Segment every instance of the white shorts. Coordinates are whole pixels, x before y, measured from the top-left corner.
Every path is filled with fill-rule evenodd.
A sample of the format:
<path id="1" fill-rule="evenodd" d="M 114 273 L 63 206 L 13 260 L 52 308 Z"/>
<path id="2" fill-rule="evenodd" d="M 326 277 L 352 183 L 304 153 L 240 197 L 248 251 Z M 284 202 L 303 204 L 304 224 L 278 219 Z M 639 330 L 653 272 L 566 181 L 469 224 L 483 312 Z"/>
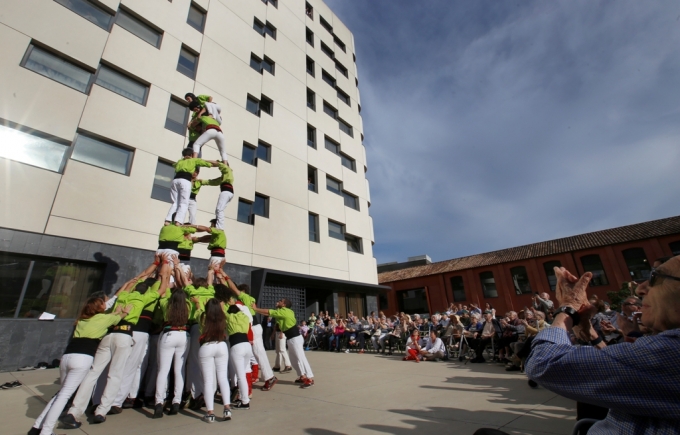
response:
<path id="1" fill-rule="evenodd" d="M 209 260 L 209 263 L 211 266 L 216 264 L 218 265 L 225 261 L 225 257 L 219 257 L 211 256 Z"/>

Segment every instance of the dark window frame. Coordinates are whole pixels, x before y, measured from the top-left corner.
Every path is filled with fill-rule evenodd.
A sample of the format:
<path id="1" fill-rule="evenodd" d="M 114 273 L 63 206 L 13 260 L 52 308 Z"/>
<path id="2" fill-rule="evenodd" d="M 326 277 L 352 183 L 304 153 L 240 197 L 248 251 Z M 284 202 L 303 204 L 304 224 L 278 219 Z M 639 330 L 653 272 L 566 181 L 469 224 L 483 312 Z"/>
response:
<path id="1" fill-rule="evenodd" d="M 333 88 L 336 89 L 337 83 L 336 79 L 329 73 L 322 68 L 322 80 L 327 84 Z"/>
<path id="2" fill-rule="evenodd" d="M 324 147 L 331 152 L 336 155 L 340 155 L 341 151 L 341 145 L 329 137 L 328 136 L 324 136 Z M 333 147 L 329 148 L 328 144 L 329 142 L 332 146 Z"/>
<path id="3" fill-rule="evenodd" d="M 250 225 L 254 225 L 253 202 L 243 198 L 239 198 L 237 204 L 238 205 L 237 210 L 237 222 L 238 222 Z M 248 207 L 248 215 L 245 221 L 241 220 L 241 211 L 242 205 Z"/>
<path id="4" fill-rule="evenodd" d="M 345 190 L 341 190 L 342 194 L 344 206 L 352 209 L 358 211 L 360 211 L 360 202 L 358 196 L 355 195 Z M 351 199 L 353 203 L 353 207 L 352 205 L 348 205 L 347 202 L 350 198 Z"/>
<path id="5" fill-rule="evenodd" d="M 68 158 L 83 164 L 91 166 L 117 174 L 129 177 L 136 153 L 136 149 L 107 139 L 95 134 L 78 130 L 72 143 L 70 153 Z M 76 150 L 77 139 L 81 136 L 96 141 L 108 146 L 126 151 L 130 154 L 130 158 L 128 159 L 124 173 L 111 169 L 96 165 L 95 164 L 74 158 L 73 155 Z"/>
<path id="6" fill-rule="evenodd" d="M 347 168 L 353 171 L 353 172 L 357 172 L 356 167 L 356 160 L 351 157 L 348 155 L 340 151 L 339 154 L 341 158 L 341 162 L 342 166 Z M 345 160 L 349 162 L 349 166 L 345 164 Z"/>
<path id="7" fill-rule="evenodd" d="M 676 241 L 670 242 L 668 243 L 669 249 L 670 249 L 673 256 L 680 255 L 680 240 Z M 677 251 L 677 255 L 676 253 Z"/>
<path id="8" fill-rule="evenodd" d="M 453 301 L 456 302 L 463 302 L 467 299 L 465 291 L 465 285 L 464 278 L 459 275 L 450 277 L 449 281 L 451 286 Z M 458 283 L 454 283 L 454 280 L 459 281 L 460 286 L 458 286 Z M 462 291 L 462 298 L 460 297 Z"/>
<path id="9" fill-rule="evenodd" d="M 180 50 L 176 71 L 184 75 L 195 81 L 200 59 L 200 54 L 196 52 L 186 45 L 182 44 Z M 196 57 L 195 65 L 191 75 L 186 74 L 186 72 L 180 69 L 180 61 L 182 58 L 182 54 L 183 50 L 187 52 Z"/>
<path id="10" fill-rule="evenodd" d="M 14 162 L 57 173 L 62 174 L 65 168 L 67 160 L 70 158 L 73 142 L 62 139 L 51 135 L 4 119 L 0 119 L 0 126 L 18 131 L 20 134 L 32 136 L 52 143 L 64 147 L 59 166 L 57 170 L 51 169 L 48 167 L 36 164 L 18 160 L 7 157 L 2 157 Z"/>
<path id="11" fill-rule="evenodd" d="M 363 247 L 363 239 L 360 237 L 351 234 L 345 233 L 345 239 L 347 246 L 348 253 L 349 252 L 355 253 L 363 255 L 364 252 Z M 350 249 L 352 243 L 356 243 L 358 247 L 357 247 L 356 251 L 355 249 Z"/>
<path id="12" fill-rule="evenodd" d="M 309 88 L 307 88 L 307 107 L 314 111 L 316 111 L 316 95 L 314 91 Z"/>
<path id="13" fill-rule="evenodd" d="M 245 108 L 248 112 L 253 114 L 256 116 L 260 117 L 260 100 L 249 94 L 247 94 L 247 102 Z M 256 112 L 252 112 L 254 111 L 248 109 L 248 102 L 254 102 L 257 108 Z"/>
<path id="14" fill-rule="evenodd" d="M 346 243 L 345 237 L 346 231 L 346 229 L 345 224 L 339 223 L 339 222 L 328 219 L 328 227 L 329 237 L 338 240 L 340 240 Z M 341 237 L 333 235 L 334 234 L 331 230 L 331 223 L 340 227 L 341 235 Z"/>
<path id="15" fill-rule="evenodd" d="M 337 45 L 342 51 L 346 53 L 346 46 L 344 42 L 337 37 L 337 35 L 333 34 L 333 38 L 335 45 Z"/>
<path id="16" fill-rule="evenodd" d="M 306 29 L 306 41 L 310 46 L 314 47 L 314 32 L 310 29 L 307 26 Z"/>
<path id="17" fill-rule="evenodd" d="M 309 230 L 309 241 L 311 242 L 320 243 L 320 234 L 319 219 L 319 215 L 310 212 L 308 215 L 309 216 L 308 220 Z M 312 229 L 312 221 L 314 224 L 314 229 Z"/>
<path id="18" fill-rule="evenodd" d="M 129 100 L 141 105 L 145 106 L 148 101 L 148 97 L 150 92 L 150 84 L 135 77 L 123 71 L 119 68 L 111 64 L 101 62 L 93 78 L 92 85 L 98 85 L 104 89 Z M 124 95 L 107 88 L 97 83 L 98 78 L 100 73 L 104 69 L 108 69 L 114 72 L 123 76 L 132 81 L 142 85 L 145 87 L 145 93 L 142 104 Z"/>
<path id="19" fill-rule="evenodd" d="M 340 131 L 341 131 L 351 137 L 354 137 L 353 131 L 353 127 L 345 121 L 338 117 L 337 119 L 338 121 Z M 345 127 L 345 129 L 342 128 Z"/>
<path id="20" fill-rule="evenodd" d="M 109 21 L 106 27 L 101 26 L 97 22 L 93 21 L 86 16 L 79 13 L 65 4 L 59 1 L 55 0 L 56 3 L 64 7 L 79 16 L 85 19 L 96 26 L 108 32 L 110 32 L 114 23 L 116 13 L 111 11 L 109 8 L 105 7 L 100 3 L 87 0 L 82 0 L 82 2 L 90 4 L 93 8 L 97 9 L 106 14 L 110 16 Z"/>
<path id="21" fill-rule="evenodd" d="M 478 274 L 483 292 L 484 299 L 498 298 L 499 294 L 497 285 L 495 281 L 495 277 L 492 271 L 483 271 Z M 485 280 L 484 276 L 489 276 L 493 281 L 493 289 L 487 289 L 484 283 L 484 279 Z M 493 292 L 496 292 L 495 296 L 493 296 Z M 490 278 L 486 278 L 487 280 Z"/>
<path id="22" fill-rule="evenodd" d="M 245 163 L 253 166 L 257 166 L 257 146 L 252 145 L 244 141 L 242 147 L 241 160 Z M 244 154 L 245 150 L 248 150 L 252 152 L 252 157 L 249 159 L 244 158 Z"/>
<path id="23" fill-rule="evenodd" d="M 272 146 L 265 142 L 260 140 L 256 149 L 256 158 L 257 162 L 262 161 L 272 164 L 271 163 Z M 264 153 L 264 157 L 259 154 L 261 149 L 265 150 Z"/>
<path id="24" fill-rule="evenodd" d="M 307 145 L 315 149 L 317 148 L 317 129 L 314 127 L 308 124 L 307 127 Z M 310 132 L 313 137 L 314 138 L 310 139 Z"/>
<path id="25" fill-rule="evenodd" d="M 273 116 L 274 106 L 274 101 L 264 95 L 261 95 L 261 97 L 259 101 L 259 109 L 260 113 L 265 113 L 271 116 Z M 264 107 L 262 106 L 264 105 L 268 105 L 268 110 Z"/>
<path id="26" fill-rule="evenodd" d="M 181 135 L 186 136 L 187 124 L 189 117 L 189 110 L 185 100 L 175 97 L 171 95 L 169 100 L 168 109 L 166 113 L 166 119 L 164 127 L 166 129 Z M 181 131 L 177 131 L 181 129 L 174 129 L 168 126 L 168 122 L 176 123 L 174 120 L 169 120 L 168 115 L 171 105 L 173 102 L 178 105 L 185 107 L 185 114 L 184 121 L 182 125 Z"/>
<path id="27" fill-rule="evenodd" d="M 20 66 L 34 73 L 81 93 L 89 95 L 93 84 L 95 82 L 98 69 L 93 69 L 85 65 L 80 63 L 65 55 L 33 40 L 32 40 L 27 49 L 20 63 Z M 89 78 L 84 91 L 73 87 L 59 81 L 49 76 L 43 74 L 26 66 L 31 54 L 35 49 L 44 52 L 76 67 L 90 74 Z"/>
<path id="28" fill-rule="evenodd" d="M 341 197 L 343 197 L 343 185 L 342 181 L 336 179 L 326 174 L 326 190 L 337 195 Z M 333 189 L 329 188 L 329 184 L 328 186 L 329 181 L 332 181 L 338 184 L 338 187 L 337 192 Z"/>
<path id="29" fill-rule="evenodd" d="M 320 22 L 321 26 L 325 29 L 330 33 L 333 34 L 333 29 L 330 23 L 326 20 L 320 15 L 319 14 Z"/>
<path id="30" fill-rule="evenodd" d="M 341 74 L 347 78 L 348 78 L 348 69 L 341 63 L 336 59 L 334 63 L 335 63 L 336 70 L 338 70 Z"/>
<path id="31" fill-rule="evenodd" d="M 174 173 L 173 163 L 160 158 L 158 158 L 156 171 L 155 172 L 154 181 L 152 187 L 152 191 L 150 197 L 152 199 L 168 203 L 173 203 L 169 196 L 169 191 L 167 198 L 161 198 L 155 190 L 156 187 L 169 190 L 171 189 L 160 185 L 156 183 L 156 177 L 155 177 L 158 173 L 158 168 L 162 165 L 166 165 L 173 176 Z"/>
<path id="32" fill-rule="evenodd" d="M 315 192 L 313 193 L 318 193 L 318 169 L 310 165 L 308 165 L 308 191 Z M 311 178 L 312 182 L 310 183 L 309 181 Z"/>
<path id="33" fill-rule="evenodd" d="M 113 20 L 113 24 L 116 24 L 123 29 L 151 45 L 160 50 L 164 36 L 164 31 L 156 26 L 133 11 L 129 9 L 123 5 L 120 5 L 119 9 L 116 14 Z M 118 23 L 119 16 L 122 14 L 126 15 L 134 21 L 138 21 L 141 25 L 158 34 L 158 40 L 157 44 L 153 44 L 147 40 L 143 38 L 131 30 L 125 27 Z"/>
<path id="34" fill-rule="evenodd" d="M 349 107 L 351 107 L 351 99 L 348 94 L 347 94 L 338 87 L 336 85 L 336 92 L 339 100 L 343 102 Z"/>
<path id="35" fill-rule="evenodd" d="M 628 270 L 632 280 L 648 279 L 651 271 L 651 266 L 646 254 L 644 248 L 640 247 L 632 247 L 621 251 L 623 258 Z M 643 258 L 641 264 L 646 264 L 646 268 L 644 267 L 641 268 L 631 263 L 632 259 L 633 260 L 637 258 Z M 641 253 L 643 257 L 636 257 L 631 254 L 636 253 Z"/>
<path id="36" fill-rule="evenodd" d="M 192 1 L 189 8 L 186 23 L 196 30 L 203 34 L 205 29 L 205 27 L 207 20 L 207 11 L 199 5 Z M 201 14 L 203 18 L 200 27 L 199 27 L 189 20 L 190 15 L 191 17 L 191 12 L 192 8 Z"/>
<path id="37" fill-rule="evenodd" d="M 517 295 L 531 294 L 532 292 L 529 275 L 526 267 L 521 265 L 517 265 L 509 269 L 511 279 L 513 287 Z M 518 280 L 517 284 L 515 281 L 515 277 L 522 275 L 520 269 L 523 270 L 523 274 L 526 279 L 526 284 L 524 287 Z"/>
<path id="38" fill-rule="evenodd" d="M 333 50 L 327 45 L 322 41 L 320 41 L 320 48 L 322 52 L 328 56 L 331 60 L 335 60 L 335 54 Z"/>
<path id="39" fill-rule="evenodd" d="M 312 76 L 313 77 L 315 77 L 315 63 L 313 59 L 308 56 L 306 58 L 306 72 Z"/>
<path id="40" fill-rule="evenodd" d="M 258 216 L 269 219 L 270 197 L 256 192 L 255 195 L 255 199 L 252 205 L 253 222 L 255 220 L 254 216 Z M 255 208 L 258 198 L 264 202 L 263 209 L 264 207 L 263 214 L 256 213 Z"/>
<path id="41" fill-rule="evenodd" d="M 338 110 L 331 105 L 326 101 L 324 99 L 323 104 L 323 111 L 329 116 L 335 120 L 339 119 L 338 118 Z M 329 112 L 330 112 L 334 113 L 333 114 L 332 116 Z"/>

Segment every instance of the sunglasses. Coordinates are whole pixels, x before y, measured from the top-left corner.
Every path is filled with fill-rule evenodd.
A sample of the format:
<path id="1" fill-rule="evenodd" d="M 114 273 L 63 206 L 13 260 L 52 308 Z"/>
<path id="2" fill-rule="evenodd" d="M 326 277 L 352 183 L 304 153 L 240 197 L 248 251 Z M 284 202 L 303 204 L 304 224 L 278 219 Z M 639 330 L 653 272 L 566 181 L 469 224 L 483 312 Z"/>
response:
<path id="1" fill-rule="evenodd" d="M 676 281 L 680 281 L 680 277 L 677 277 L 669 275 L 659 273 L 654 269 L 652 269 L 649 279 L 649 286 L 652 287 L 654 286 L 657 279 L 658 278 L 666 278 L 671 279 Z"/>

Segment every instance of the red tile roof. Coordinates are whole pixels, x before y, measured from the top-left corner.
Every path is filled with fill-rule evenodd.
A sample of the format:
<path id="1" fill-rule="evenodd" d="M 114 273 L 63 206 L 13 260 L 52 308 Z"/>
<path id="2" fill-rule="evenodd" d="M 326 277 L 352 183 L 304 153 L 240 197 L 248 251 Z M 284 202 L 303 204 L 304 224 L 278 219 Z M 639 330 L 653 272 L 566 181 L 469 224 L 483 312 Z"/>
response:
<path id="1" fill-rule="evenodd" d="M 667 218 L 599 231 L 558 239 L 458 258 L 410 268 L 380 273 L 378 279 L 380 284 L 413 278 L 498 264 L 563 253 L 611 245 L 649 238 L 676 234 L 680 234 L 680 216 Z"/>

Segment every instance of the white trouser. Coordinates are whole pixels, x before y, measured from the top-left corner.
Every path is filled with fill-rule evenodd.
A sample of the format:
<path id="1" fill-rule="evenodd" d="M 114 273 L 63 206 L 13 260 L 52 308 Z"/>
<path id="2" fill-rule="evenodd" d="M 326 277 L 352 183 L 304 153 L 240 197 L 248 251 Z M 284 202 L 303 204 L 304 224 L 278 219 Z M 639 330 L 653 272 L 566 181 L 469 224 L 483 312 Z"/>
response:
<path id="1" fill-rule="evenodd" d="M 217 374 L 217 380 L 226 408 L 229 401 L 230 389 L 227 377 L 230 353 L 225 342 L 210 342 L 204 344 L 200 347 L 199 354 L 202 376 L 204 383 L 203 389 L 206 406 L 206 411 L 214 411 L 214 397 L 216 389 L 215 378 L 215 374 Z"/>
<path id="2" fill-rule="evenodd" d="M 246 374 L 250 368 L 250 360 L 252 356 L 252 348 L 249 342 L 243 342 L 230 347 L 230 358 L 233 362 L 233 366 L 236 373 L 237 382 L 239 390 L 239 398 L 244 404 L 248 404 L 250 400 L 248 396 L 249 390 Z"/>
<path id="3" fill-rule="evenodd" d="M 225 261 L 225 257 L 223 257 L 211 256 L 209 259 L 209 264 L 210 266 L 215 265 L 220 265 Z"/>
<path id="4" fill-rule="evenodd" d="M 286 341 L 290 352 L 290 358 L 292 363 L 292 367 L 296 370 L 298 377 L 303 376 L 312 379 L 313 375 L 312 371 L 305 354 L 303 346 L 304 338 L 300 335 Z"/>
<path id="5" fill-rule="evenodd" d="M 174 393 L 172 403 L 180 403 L 184 386 L 184 367 L 189 345 L 188 334 L 184 331 L 170 331 L 163 333 L 160 337 L 158 347 L 158 371 L 156 381 L 155 404 L 163 404 L 166 397 L 168 374 L 174 361 Z"/>
<path id="6" fill-rule="evenodd" d="M 35 422 L 33 428 L 42 428 L 41 435 L 53 435 L 53 429 L 64 407 L 72 395 L 78 388 L 92 366 L 93 357 L 89 355 L 75 353 L 63 355 L 60 364 L 60 378 L 61 388 L 57 393 L 50 401 Z"/>
<path id="7" fill-rule="evenodd" d="M 147 354 L 145 358 L 147 362 L 147 368 L 142 373 L 141 379 L 144 380 L 144 391 L 145 397 L 152 397 L 156 389 L 156 384 L 158 369 L 158 348 L 160 336 L 157 333 L 149 336 L 149 344 Z"/>
<path id="8" fill-rule="evenodd" d="M 234 195 L 233 192 L 227 191 L 222 191 L 219 196 L 218 199 L 215 212 L 216 216 L 216 228 L 224 230 L 225 218 L 224 211 L 229 202 L 231 201 Z"/>
<path id="9" fill-rule="evenodd" d="M 76 418 L 83 414 L 89 402 L 96 383 L 101 373 L 109 365 L 107 380 L 99 405 L 95 411 L 96 415 L 106 416 L 119 390 L 126 362 L 132 350 L 132 336 L 122 333 L 110 333 L 103 338 L 98 347 L 92 367 L 83 381 L 68 412 Z"/>
<path id="10" fill-rule="evenodd" d="M 194 199 L 189 199 L 188 207 L 189 223 L 193 225 L 197 224 L 196 223 L 197 205 L 197 201 Z"/>
<path id="11" fill-rule="evenodd" d="M 120 407 L 129 394 L 132 393 L 132 398 L 136 397 L 138 386 L 133 392 L 132 388 L 136 377 L 138 378 L 142 363 L 147 351 L 149 335 L 147 332 L 133 331 L 133 343 L 132 350 L 129 357 L 126 362 L 119 390 L 112 405 Z"/>
<path id="12" fill-rule="evenodd" d="M 274 366 L 278 368 L 290 367 L 291 363 L 289 357 L 288 352 L 286 349 L 286 336 L 279 332 L 275 332 L 275 342 L 276 358 Z"/>
<path id="13" fill-rule="evenodd" d="M 382 348 L 383 351 L 385 348 L 385 340 L 387 339 L 388 335 L 387 333 L 384 333 L 379 336 L 372 336 L 371 339 L 375 350 L 378 351 Z"/>
<path id="14" fill-rule="evenodd" d="M 210 140 L 214 140 L 220 153 L 221 159 L 225 164 L 228 160 L 226 149 L 226 142 L 224 136 L 222 132 L 213 128 L 207 130 L 194 142 L 193 147 L 194 152 L 200 156 L 201 147 Z"/>
<path id="15" fill-rule="evenodd" d="M 170 208 L 165 220 L 171 222 L 173 221 L 173 215 L 176 215 L 174 220 L 180 224 L 184 224 L 188 208 L 189 200 L 191 192 L 191 182 L 182 178 L 176 178 L 172 181 L 170 193 L 172 202 L 172 206 Z"/>
<path id="16" fill-rule="evenodd" d="M 252 326 L 252 331 L 254 339 L 253 341 L 252 348 L 253 354 L 259 366 L 260 374 L 259 378 L 264 381 L 271 379 L 274 375 L 267 356 L 263 341 L 262 326 L 258 324 Z M 256 382 L 255 378 L 252 382 Z"/>
<path id="17" fill-rule="evenodd" d="M 186 381 L 191 392 L 191 396 L 195 399 L 204 393 L 203 387 L 204 383 L 202 373 L 201 364 L 199 358 L 199 351 L 201 347 L 199 340 L 200 340 L 200 328 L 198 324 L 191 325 L 190 334 L 189 351 L 187 361 L 187 372 Z"/>
<path id="18" fill-rule="evenodd" d="M 210 116 L 214 119 L 221 125 L 222 123 L 221 112 L 221 108 L 217 103 L 211 102 L 205 102 L 204 104 L 206 109 Z"/>

